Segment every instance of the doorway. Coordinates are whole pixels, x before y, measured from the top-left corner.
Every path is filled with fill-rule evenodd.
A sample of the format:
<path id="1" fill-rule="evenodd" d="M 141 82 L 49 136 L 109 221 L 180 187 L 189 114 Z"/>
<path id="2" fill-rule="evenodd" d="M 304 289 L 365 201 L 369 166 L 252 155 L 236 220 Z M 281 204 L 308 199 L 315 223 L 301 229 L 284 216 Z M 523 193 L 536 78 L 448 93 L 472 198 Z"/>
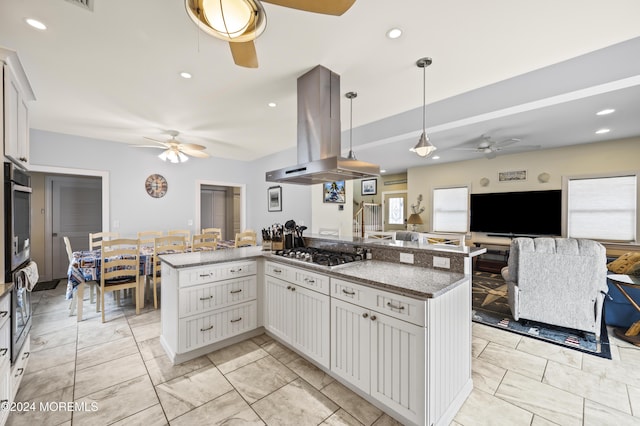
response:
<path id="1" fill-rule="evenodd" d="M 241 202 L 241 188 L 235 186 L 213 185 L 201 185 L 200 190 L 200 229 L 205 228 L 220 228 L 222 233 L 222 240 L 229 240 L 234 239 L 236 233 L 240 232 L 241 224 L 241 214 L 240 210 Z"/>
<path id="2" fill-rule="evenodd" d="M 407 191 L 396 191 L 392 192 L 382 192 L 382 199 L 384 208 L 383 231 L 397 231 L 406 229 L 406 223 L 408 207 L 407 202 Z"/>

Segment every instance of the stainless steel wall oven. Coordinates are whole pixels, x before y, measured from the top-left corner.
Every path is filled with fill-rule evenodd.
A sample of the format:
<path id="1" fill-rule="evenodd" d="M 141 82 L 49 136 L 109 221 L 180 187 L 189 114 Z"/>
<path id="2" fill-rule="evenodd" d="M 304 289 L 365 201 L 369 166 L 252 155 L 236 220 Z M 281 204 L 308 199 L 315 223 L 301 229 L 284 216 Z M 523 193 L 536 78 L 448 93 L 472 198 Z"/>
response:
<path id="1" fill-rule="evenodd" d="M 31 306 L 30 293 L 25 286 L 23 280 L 18 280 L 17 275 L 30 261 L 31 223 L 31 195 L 30 176 L 11 163 L 5 162 L 4 167 L 5 248 L 5 267 L 4 276 L 5 282 L 14 282 L 15 284 L 12 294 L 12 313 L 11 317 L 12 325 L 12 354 L 11 359 L 13 364 L 26 339 L 31 327 Z"/>

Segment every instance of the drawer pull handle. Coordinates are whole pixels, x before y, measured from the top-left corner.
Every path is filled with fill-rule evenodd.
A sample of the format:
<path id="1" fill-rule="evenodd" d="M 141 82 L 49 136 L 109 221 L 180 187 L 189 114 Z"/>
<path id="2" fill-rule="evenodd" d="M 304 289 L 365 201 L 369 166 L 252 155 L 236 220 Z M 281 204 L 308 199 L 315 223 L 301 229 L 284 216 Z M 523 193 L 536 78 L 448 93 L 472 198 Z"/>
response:
<path id="1" fill-rule="evenodd" d="M 376 321 L 377 319 L 378 318 L 374 315 L 372 315 L 370 319 L 373 321 Z"/>
<path id="2" fill-rule="evenodd" d="M 403 310 L 406 308 L 403 306 L 396 306 L 391 303 L 392 302 L 387 302 L 387 306 L 391 308 L 392 309 Z"/>
<path id="3" fill-rule="evenodd" d="M 238 322 L 242 320 L 242 317 L 241 317 L 237 319 L 233 319 L 229 322 L 233 323 Z"/>
<path id="4" fill-rule="evenodd" d="M 231 269 L 230 272 L 233 273 L 241 272 L 242 270 L 242 268 L 237 268 L 239 269 Z"/>
<path id="5" fill-rule="evenodd" d="M 24 368 L 19 368 L 18 367 L 17 372 L 14 376 L 14 377 L 18 377 L 22 375 L 24 372 Z"/>
<path id="6" fill-rule="evenodd" d="M 315 280 L 313 279 L 305 278 L 304 281 L 308 283 L 313 284 L 315 283 Z"/>
<path id="7" fill-rule="evenodd" d="M 210 327 L 205 328 L 201 328 L 200 331 L 203 332 L 213 329 L 213 325 L 208 326 Z"/>
<path id="8" fill-rule="evenodd" d="M 344 289 L 342 289 L 342 292 L 347 295 L 352 296 L 356 294 L 355 292 L 351 292 Z"/>
<path id="9" fill-rule="evenodd" d="M 1 349 L 0 350 L 1 356 L 5 356 L 7 354 L 8 350 L 8 348 L 3 348 Z"/>
<path id="10" fill-rule="evenodd" d="M 242 289 L 237 289 L 239 290 L 231 290 L 230 293 L 233 294 L 242 292 Z"/>
<path id="11" fill-rule="evenodd" d="M 208 300 L 213 299 L 213 295 L 211 295 L 207 297 L 202 297 L 198 298 L 202 301 L 204 301 Z"/>
<path id="12" fill-rule="evenodd" d="M 23 355 L 22 360 L 23 358 L 23 360 L 28 358 L 30 356 L 30 352 L 25 352 Z"/>
<path id="13" fill-rule="evenodd" d="M 362 317 L 366 319 L 367 317 L 368 319 L 368 313 L 364 313 L 363 312 Z"/>
<path id="14" fill-rule="evenodd" d="M 282 273 L 282 270 L 280 269 L 273 269 L 273 272 L 278 274 Z"/>
<path id="15" fill-rule="evenodd" d="M 9 312 L 7 311 L 1 311 L 0 313 L 0 317 L 4 318 L 5 317 L 7 316 Z"/>
<path id="16" fill-rule="evenodd" d="M 199 276 L 200 278 L 204 278 L 211 277 L 212 275 L 212 273 L 207 273 L 209 274 L 200 274 Z"/>

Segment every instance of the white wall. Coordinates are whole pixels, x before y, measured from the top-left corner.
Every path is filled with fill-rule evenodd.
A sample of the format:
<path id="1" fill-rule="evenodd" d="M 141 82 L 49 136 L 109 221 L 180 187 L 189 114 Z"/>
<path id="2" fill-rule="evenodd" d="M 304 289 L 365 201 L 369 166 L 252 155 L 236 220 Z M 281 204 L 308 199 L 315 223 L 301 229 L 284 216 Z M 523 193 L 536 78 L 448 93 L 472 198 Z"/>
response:
<path id="1" fill-rule="evenodd" d="M 295 149 L 251 162 L 247 162 L 216 158 L 215 153 L 210 151 L 213 157 L 206 159 L 190 159 L 187 163 L 175 164 L 163 162 L 157 158 L 158 150 L 130 147 L 125 144 L 31 129 L 30 146 L 31 163 L 35 165 L 76 169 L 108 171 L 110 183 L 109 206 L 111 230 L 132 236 L 139 230 L 156 229 L 165 230 L 175 228 L 195 230 L 195 224 L 188 225 L 189 221 L 196 218 L 196 181 L 212 181 L 246 185 L 246 216 L 245 227 L 259 230 L 276 222 L 281 222 L 291 218 L 307 222 L 311 221 L 309 196 L 311 188 L 305 186 L 283 185 L 283 212 L 267 213 L 267 188 L 273 185 L 265 182 L 265 171 L 287 166 L 296 163 Z M 144 184 L 146 177 L 157 172 L 168 180 L 168 192 L 163 198 L 155 199 L 146 194 Z M 117 220 L 119 228 L 113 227 Z"/>

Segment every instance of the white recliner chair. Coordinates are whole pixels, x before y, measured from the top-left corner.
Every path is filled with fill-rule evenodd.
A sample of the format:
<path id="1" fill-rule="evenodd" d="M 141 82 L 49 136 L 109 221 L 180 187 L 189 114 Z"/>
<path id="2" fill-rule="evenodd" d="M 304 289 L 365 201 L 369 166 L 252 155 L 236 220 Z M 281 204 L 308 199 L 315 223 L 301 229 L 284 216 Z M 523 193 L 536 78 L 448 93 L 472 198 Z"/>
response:
<path id="1" fill-rule="evenodd" d="M 596 241 L 582 239 L 562 238 L 516 238 L 511 242 L 508 266 L 503 271 L 503 275 L 508 285 L 508 300 L 514 320 L 525 319 L 594 333 L 599 341 L 601 326 L 603 301 L 608 288 L 606 281 L 606 254 L 605 247 Z"/>

